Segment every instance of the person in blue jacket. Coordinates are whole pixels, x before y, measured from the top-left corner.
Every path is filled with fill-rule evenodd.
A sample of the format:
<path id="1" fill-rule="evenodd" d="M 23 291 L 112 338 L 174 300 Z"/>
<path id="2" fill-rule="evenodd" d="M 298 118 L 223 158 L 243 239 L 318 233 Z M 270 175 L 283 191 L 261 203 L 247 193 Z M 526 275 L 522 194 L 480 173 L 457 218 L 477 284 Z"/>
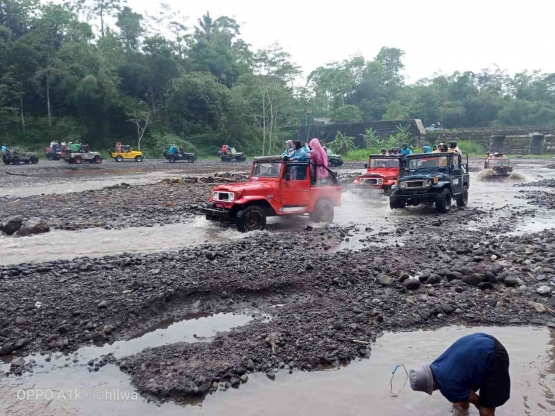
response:
<path id="1" fill-rule="evenodd" d="M 429 145 L 425 145 L 423 148 L 423 152 L 426 153 L 431 153 L 431 147 Z"/>
<path id="2" fill-rule="evenodd" d="M 409 148 L 407 144 L 402 144 L 400 152 L 401 155 L 405 156 L 410 155 L 412 154 L 412 150 Z"/>
<path id="3" fill-rule="evenodd" d="M 7 148 L 5 144 L 2 144 L 1 146 L 1 150 L 2 154 L 6 153 L 7 152 Z"/>
<path id="4" fill-rule="evenodd" d="M 176 149 L 177 150 L 175 145 L 173 144 L 171 144 L 168 151 L 168 154 L 173 155 L 176 153 Z"/>
<path id="5" fill-rule="evenodd" d="M 505 348 L 496 338 L 484 333 L 475 333 L 459 339 L 431 364 L 411 369 L 409 373 L 411 388 L 415 391 L 422 391 L 431 395 L 434 390 L 439 390 L 446 399 L 464 409 L 468 409 L 470 402 L 478 408 L 480 416 L 495 416 L 495 409 L 503 405 L 509 400 L 511 385 L 509 371 L 509 357 Z"/>
<path id="6" fill-rule="evenodd" d="M 288 158 L 295 149 L 294 144 L 292 140 L 287 140 L 285 143 L 285 149 L 283 153 L 282 152 L 282 156 L 287 156 Z"/>

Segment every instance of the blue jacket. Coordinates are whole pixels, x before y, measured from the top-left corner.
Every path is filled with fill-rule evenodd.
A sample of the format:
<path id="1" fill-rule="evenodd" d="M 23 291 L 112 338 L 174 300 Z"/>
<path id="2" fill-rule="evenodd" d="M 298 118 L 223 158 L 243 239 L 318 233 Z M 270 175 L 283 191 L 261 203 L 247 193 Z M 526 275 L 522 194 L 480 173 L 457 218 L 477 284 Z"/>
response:
<path id="1" fill-rule="evenodd" d="M 1 152 L 4 153 L 6 153 L 7 149 L 7 148 L 6 146 L 2 146 L 1 148 Z"/>
<path id="2" fill-rule="evenodd" d="M 308 157 L 306 151 L 305 152 L 304 148 L 300 148 L 293 151 L 289 156 L 290 159 L 293 159 L 297 161 L 307 161 L 308 159 Z"/>
<path id="3" fill-rule="evenodd" d="M 171 146 L 168 151 L 168 154 L 172 154 L 172 155 L 176 153 L 176 148 L 173 146 Z"/>
<path id="4" fill-rule="evenodd" d="M 411 149 L 407 147 L 406 149 L 402 149 L 400 150 L 400 154 L 404 156 L 413 154 Z"/>
<path id="5" fill-rule="evenodd" d="M 425 146 L 423 147 L 424 153 L 431 153 L 431 147 L 429 146 Z"/>
<path id="6" fill-rule="evenodd" d="M 287 156 L 289 157 L 294 151 L 295 150 L 293 146 L 290 146 L 288 149 L 284 150 L 283 154 L 282 152 L 282 158 L 283 156 Z"/>

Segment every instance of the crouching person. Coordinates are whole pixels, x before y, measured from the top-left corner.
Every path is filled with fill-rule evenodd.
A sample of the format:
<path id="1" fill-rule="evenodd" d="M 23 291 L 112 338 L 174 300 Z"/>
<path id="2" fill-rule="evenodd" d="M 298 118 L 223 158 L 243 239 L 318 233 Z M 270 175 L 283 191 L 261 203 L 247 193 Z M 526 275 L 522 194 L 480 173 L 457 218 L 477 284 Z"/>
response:
<path id="1" fill-rule="evenodd" d="M 468 408 L 470 403 L 478 408 L 480 416 L 488 416 L 495 415 L 495 409 L 506 403 L 510 397 L 509 357 L 507 351 L 499 341 L 492 336 L 482 333 L 476 333 L 459 339 L 437 359 L 433 363 L 412 369 L 409 373 L 411 388 L 415 391 L 422 391 L 431 395 L 434 390 L 439 390 L 446 399 L 464 409 Z"/>

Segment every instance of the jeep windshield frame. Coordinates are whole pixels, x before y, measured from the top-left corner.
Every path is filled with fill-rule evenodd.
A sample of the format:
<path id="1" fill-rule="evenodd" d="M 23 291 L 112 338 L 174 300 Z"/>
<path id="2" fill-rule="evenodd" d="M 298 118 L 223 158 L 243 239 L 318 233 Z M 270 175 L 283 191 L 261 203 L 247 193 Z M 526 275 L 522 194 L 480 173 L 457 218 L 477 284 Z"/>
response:
<path id="1" fill-rule="evenodd" d="M 407 156 L 406 166 L 410 173 L 422 172 L 426 172 L 428 173 L 434 171 L 449 172 L 451 164 L 451 157 L 459 157 L 459 154 L 449 153 L 427 153 L 425 154 L 420 154 Z"/>
<path id="2" fill-rule="evenodd" d="M 384 155 L 378 154 L 380 155 L 369 155 L 368 168 L 377 169 L 390 169 L 395 168 L 399 169 L 401 166 L 401 157 L 397 156 L 389 155 Z M 380 164 L 384 165 L 386 166 L 380 166 Z"/>

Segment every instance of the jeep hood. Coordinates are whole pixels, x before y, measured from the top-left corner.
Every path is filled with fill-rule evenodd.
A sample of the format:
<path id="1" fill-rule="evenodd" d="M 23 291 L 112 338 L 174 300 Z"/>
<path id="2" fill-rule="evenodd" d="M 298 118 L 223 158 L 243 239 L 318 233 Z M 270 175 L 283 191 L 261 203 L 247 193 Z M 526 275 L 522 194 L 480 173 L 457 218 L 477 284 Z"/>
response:
<path id="1" fill-rule="evenodd" d="M 397 167 L 393 169 L 370 169 L 362 175 L 361 174 L 360 178 L 373 178 L 371 177 L 386 178 L 395 179 L 399 177 L 400 171 Z"/>
<path id="2" fill-rule="evenodd" d="M 278 186 L 278 182 L 249 181 L 247 182 L 241 182 L 226 184 L 222 184 L 215 187 L 212 191 L 226 191 L 235 192 L 244 191 L 248 192 L 250 190 L 254 191 L 259 190 L 264 190 L 271 189 Z"/>
<path id="3" fill-rule="evenodd" d="M 411 175 L 407 175 L 403 176 L 400 180 L 404 181 L 407 180 L 426 180 L 434 178 L 440 178 L 442 181 L 445 175 L 439 172 L 432 172 L 430 173 L 419 173 Z"/>

